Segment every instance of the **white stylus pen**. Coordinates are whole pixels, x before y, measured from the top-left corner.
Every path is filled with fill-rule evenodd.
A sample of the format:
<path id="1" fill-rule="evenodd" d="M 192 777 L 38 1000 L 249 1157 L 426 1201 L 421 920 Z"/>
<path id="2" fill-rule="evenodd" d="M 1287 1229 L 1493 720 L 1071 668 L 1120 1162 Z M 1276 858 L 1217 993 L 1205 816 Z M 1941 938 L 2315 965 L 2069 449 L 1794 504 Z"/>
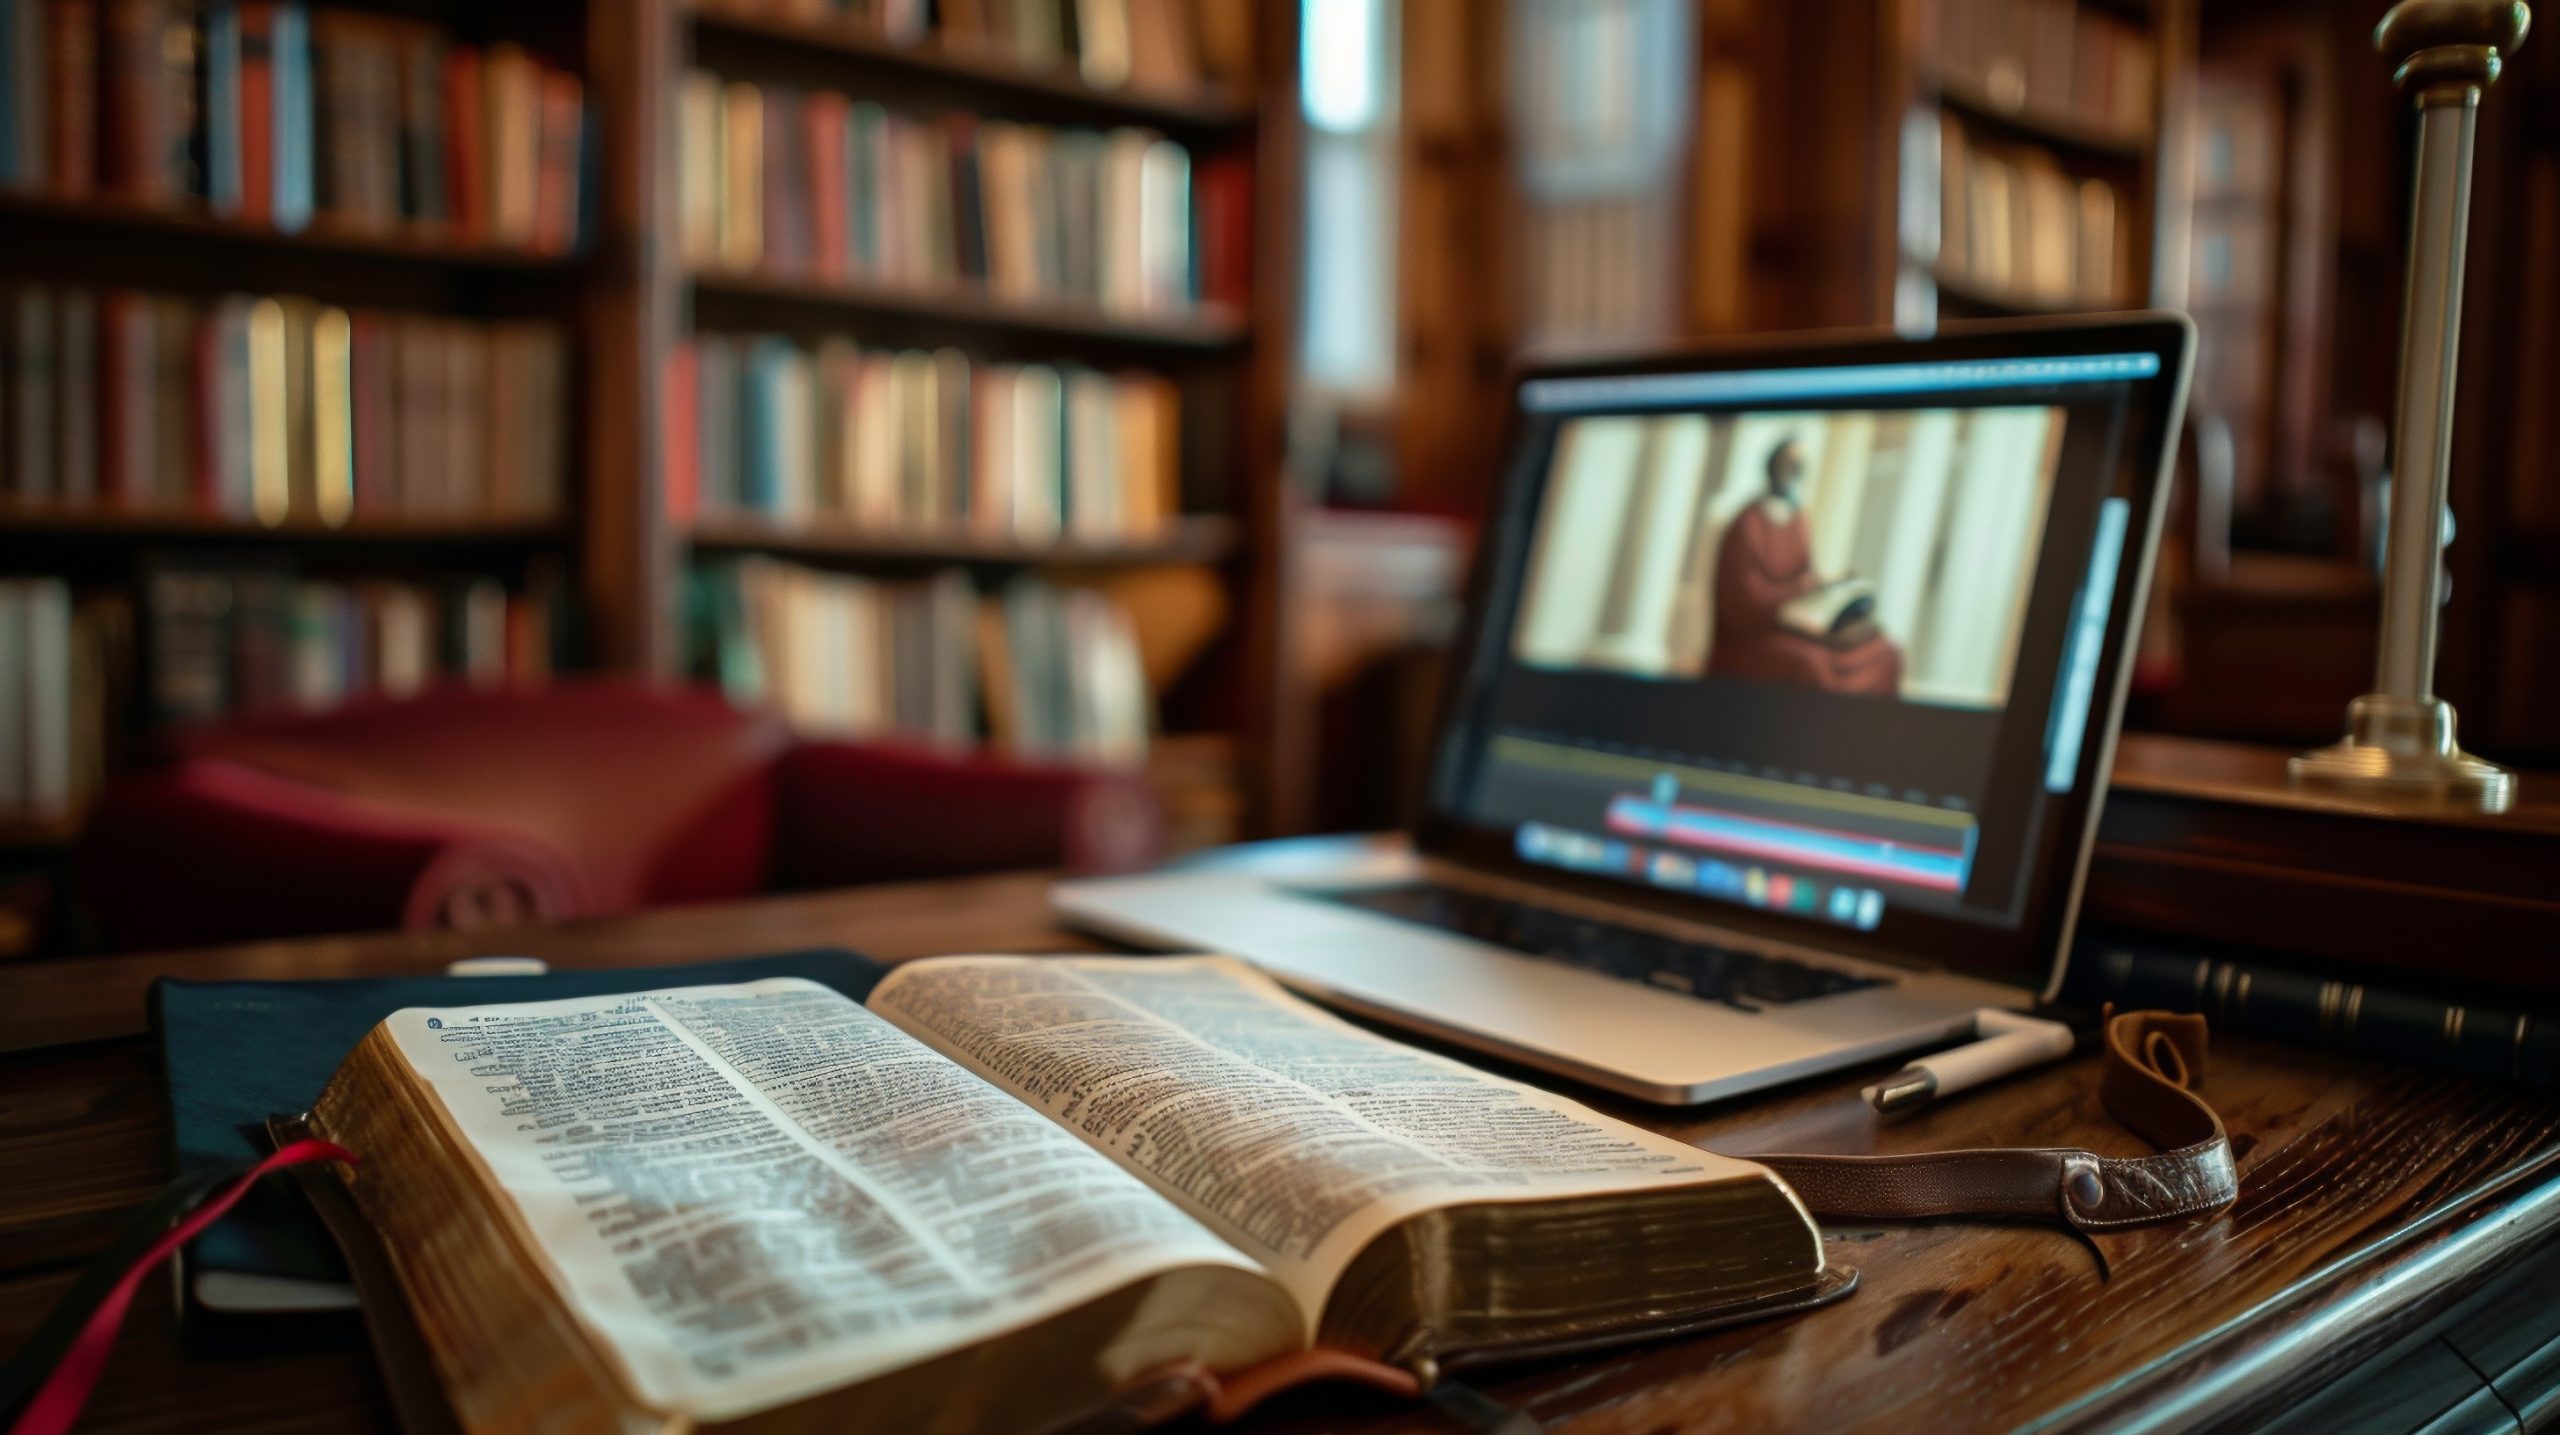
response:
<path id="1" fill-rule="evenodd" d="M 1976 1041 L 1918 1059 L 1884 1081 L 1864 1089 L 1863 1095 L 1878 1112 L 1890 1115 L 1913 1110 L 1937 1098 L 1967 1090 L 2071 1053 L 2076 1040 L 2070 1027 L 2062 1023 L 1986 1007 L 1975 1014 Z"/>

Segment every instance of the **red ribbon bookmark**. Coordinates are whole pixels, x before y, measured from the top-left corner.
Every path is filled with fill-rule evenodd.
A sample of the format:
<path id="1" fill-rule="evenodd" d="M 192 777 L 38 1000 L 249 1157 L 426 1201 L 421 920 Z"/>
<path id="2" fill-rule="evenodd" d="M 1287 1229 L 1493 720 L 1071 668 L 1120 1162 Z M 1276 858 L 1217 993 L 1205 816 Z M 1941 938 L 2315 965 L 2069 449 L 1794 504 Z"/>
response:
<path id="1" fill-rule="evenodd" d="M 126 1270 L 84 1324 L 75 1342 L 45 1380 L 10 1431 L 12 1435 L 68 1435 L 106 1366 L 126 1311 L 144 1278 L 182 1245 L 226 1214 L 259 1179 L 275 1171 L 316 1162 L 357 1163 L 358 1157 L 332 1142 L 303 1138 L 281 1147 L 175 1224 Z"/>

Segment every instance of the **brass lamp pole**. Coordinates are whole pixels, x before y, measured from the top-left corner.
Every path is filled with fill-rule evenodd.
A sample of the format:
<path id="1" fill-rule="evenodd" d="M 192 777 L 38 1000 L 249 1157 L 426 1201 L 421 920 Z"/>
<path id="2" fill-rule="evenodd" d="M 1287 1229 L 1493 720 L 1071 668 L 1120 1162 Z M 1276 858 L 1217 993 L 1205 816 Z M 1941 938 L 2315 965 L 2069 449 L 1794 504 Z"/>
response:
<path id="1" fill-rule="evenodd" d="M 2442 515 L 2447 490 L 2461 292 L 2477 105 L 2529 28 L 2529 8 L 2519 0 L 2401 0 L 2375 30 L 2376 48 L 2396 65 L 2394 79 L 2419 108 L 2418 132 L 2376 689 L 2349 704 L 2345 739 L 2290 760 L 2293 783 L 2359 796 L 2428 802 L 2487 812 L 2505 811 L 2514 800 L 2514 774 L 2463 752 L 2456 739 L 2454 709 L 2433 694 L 2441 592 Z"/>

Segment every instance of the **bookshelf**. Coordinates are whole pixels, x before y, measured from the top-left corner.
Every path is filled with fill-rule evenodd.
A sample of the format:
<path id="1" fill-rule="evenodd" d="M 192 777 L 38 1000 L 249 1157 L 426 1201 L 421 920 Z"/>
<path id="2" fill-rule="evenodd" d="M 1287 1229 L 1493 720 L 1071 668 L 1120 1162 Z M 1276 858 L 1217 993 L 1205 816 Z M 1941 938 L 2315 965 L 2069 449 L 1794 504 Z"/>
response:
<path id="1" fill-rule="evenodd" d="M 965 337 L 982 344 L 991 336 L 1068 345 L 1084 352 L 1121 351 L 1210 354 L 1242 349 L 1251 342 L 1251 327 L 1242 314 L 1227 306 L 1207 305 L 1190 314 L 1147 317 L 1113 314 L 1096 307 L 1061 301 L 1009 301 L 966 290 L 918 288 L 852 280 L 823 281 L 709 269 L 694 270 L 690 282 L 697 308 L 718 306 L 763 320 L 772 327 L 792 327 L 796 316 L 817 316 L 826 330 L 859 325 L 871 331 Z"/>
<path id="2" fill-rule="evenodd" d="M 1883 265 L 1876 291 L 1896 328 L 1924 333 L 1943 319 L 2060 314 L 2176 304 L 2183 298 L 2183 108 L 2175 102 L 2192 71 L 2193 17 L 2190 0 L 1900 0 L 1880 12 L 1875 150 L 1889 159 L 1891 231 L 1876 245 Z"/>
<path id="3" fill-rule="evenodd" d="M 1258 113 L 1250 101 L 1230 88 L 1207 84 L 1188 90 L 1157 90 L 1128 86 L 1107 89 L 1088 83 L 1061 67 L 1034 67 L 1017 61 L 922 43 L 900 43 L 846 25 L 720 7 L 696 8 L 689 17 L 697 51 L 724 47 L 764 50 L 766 59 L 790 63 L 820 56 L 825 63 L 911 89 L 933 89 L 965 103 L 1033 110 L 1042 116 L 1144 125 L 1192 136 L 1213 132 L 1242 133 L 1255 122 Z"/>
<path id="4" fill-rule="evenodd" d="M 690 542 L 697 551 L 767 552 L 824 558 L 850 563 L 1033 568 L 1053 570 L 1215 564 L 1229 562 L 1238 552 L 1236 521 L 1226 515 L 1192 515 L 1180 519 L 1165 532 L 1116 540 L 1065 538 L 1037 541 L 926 532 L 901 533 L 830 521 L 783 523 L 737 516 L 697 521 L 690 530 Z"/>
<path id="5" fill-rule="evenodd" d="M 702 571 L 760 561 L 889 589 L 961 575 L 984 594 L 1032 583 L 1080 594 L 1167 569 L 1207 573 L 1217 627 L 1196 664 L 1145 702 L 1142 726 L 1189 841 L 1237 836 L 1267 819 L 1272 776 L 1286 770 L 1287 722 L 1276 703 L 1286 500 L 1279 469 L 1293 307 L 1295 8 L 1284 0 L 1127 0 L 1182 20 L 1197 79 L 1167 82 L 1161 46 L 1117 84 L 1089 78 L 1071 53 L 1031 56 L 982 36 L 887 33 L 844 6 L 827 20 L 766 0 L 596 0 L 538 7 L 306 0 L 315 105 L 346 100 L 328 71 L 345 34 L 405 57 L 410 45 L 525 60 L 579 96 L 573 229 L 507 236 L 410 212 L 351 211 L 344 200 L 381 175 L 332 170 L 334 147 L 317 155 L 313 213 L 299 223 L 213 197 L 205 175 L 131 182 L 107 146 L 131 124 L 106 61 L 98 169 L 74 185 L 0 157 L 0 300 L 30 290 L 137 291 L 205 307 L 230 294 L 301 296 L 321 313 L 388 314 L 559 331 L 571 397 L 559 416 L 560 503 L 548 512 L 392 511 L 367 503 L 260 513 L 208 505 L 173 465 L 147 494 L 51 481 L 19 482 L 0 451 L 0 581 L 59 578 L 81 602 L 117 609 L 111 628 L 141 650 L 153 574 L 174 565 L 224 573 L 248 564 L 357 595 L 401 584 L 554 584 L 565 612 L 547 666 L 664 681 L 704 678 L 693 590 Z M 1224 254 L 1252 277 L 1209 300 L 1136 306 L 1062 293 L 1002 292 L 964 276 L 705 262 L 684 247 L 684 88 L 698 70 L 777 93 L 843 95 L 934 126 L 971 122 L 1051 133 L 1144 131 L 1227 173 L 1237 199 Z M 664 413 L 674 356 L 709 335 L 783 338 L 809 352 L 960 354 L 1001 371 L 1150 377 L 1178 401 L 1181 427 L 1161 516 L 1016 533 L 977 524 L 867 523 L 823 505 L 793 514 L 672 510 Z M 145 750 L 159 721 L 146 670 L 109 694 L 88 777 Z M 75 811 L 0 813 L 0 862 L 21 867 L 77 833 Z M 17 391 L 17 334 L 0 323 L 0 410 Z M 548 185 L 537 104 L 529 172 Z M 109 18 L 156 8 L 97 0 Z M 20 426 L 0 411 L 1 451 Z"/>

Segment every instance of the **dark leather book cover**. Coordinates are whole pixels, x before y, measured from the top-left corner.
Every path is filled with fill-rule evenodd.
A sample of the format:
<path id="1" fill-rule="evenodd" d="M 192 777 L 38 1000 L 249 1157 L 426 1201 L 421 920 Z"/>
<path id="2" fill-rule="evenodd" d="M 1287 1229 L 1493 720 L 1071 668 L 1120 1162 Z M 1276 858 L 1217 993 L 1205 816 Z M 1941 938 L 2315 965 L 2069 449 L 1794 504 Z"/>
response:
<path id="1" fill-rule="evenodd" d="M 375 978 L 292 982 L 196 982 L 164 978 L 150 992 L 152 1019 L 161 1041 L 176 1173 L 262 1155 L 266 1117 L 308 1110 L 347 1053 L 373 1026 L 396 1010 L 424 1002 L 447 1005 L 542 1001 L 636 991 L 802 976 L 863 1000 L 887 968 L 849 950 L 819 949 L 679 966 L 599 970 L 564 970 L 529 976 Z M 184 1307 L 189 1338 L 214 1348 L 275 1348 L 313 1343 L 354 1322 L 285 1309 L 256 1315 L 214 1310 L 193 1297 L 194 1283 L 209 1273 L 340 1284 L 349 1278 L 335 1246 L 292 1186 L 273 1182 L 254 1189 L 231 1214 L 201 1235 L 186 1251 Z"/>
<path id="2" fill-rule="evenodd" d="M 2424 994 L 2355 979 L 2362 973 L 2343 966 L 2324 972 L 2302 962 L 2145 940 L 2101 930 L 2082 934 L 2072 957 L 2062 998 L 2073 1005 L 2201 1012 L 2221 1031 L 2349 1052 L 2374 1059 L 2548 1090 L 2560 1086 L 2560 1020 L 2507 996 L 2491 993 Z"/>
<path id="3" fill-rule="evenodd" d="M 982 188 L 976 125 L 971 117 L 957 114 L 945 117 L 944 130 L 950 150 L 955 255 L 960 277 L 972 284 L 984 284 L 988 276 L 986 197 Z"/>

